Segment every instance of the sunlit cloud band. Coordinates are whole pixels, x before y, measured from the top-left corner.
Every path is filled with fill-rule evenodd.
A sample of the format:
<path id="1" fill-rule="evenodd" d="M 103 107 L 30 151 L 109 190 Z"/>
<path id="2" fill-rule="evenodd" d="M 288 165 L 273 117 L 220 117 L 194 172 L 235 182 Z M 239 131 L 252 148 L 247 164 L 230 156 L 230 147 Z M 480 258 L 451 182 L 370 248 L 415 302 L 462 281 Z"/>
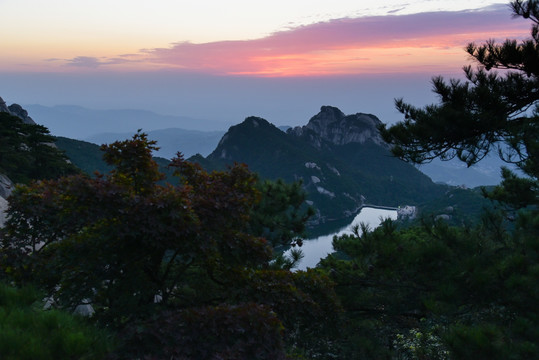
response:
<path id="1" fill-rule="evenodd" d="M 469 42 L 482 42 L 488 39 L 504 40 L 508 38 L 525 38 L 529 32 L 530 23 L 520 19 L 512 19 L 507 6 L 494 6 L 480 10 L 452 12 L 436 12 L 405 15 L 347 18 L 309 25 L 275 33 L 267 37 L 251 40 L 214 42 L 198 44 L 187 42 L 176 43 L 167 48 L 145 49 L 136 54 L 123 55 L 108 59 L 86 56 L 81 56 L 62 62 L 70 67 L 103 68 L 171 69 L 220 75 L 283 76 L 315 76 L 372 73 L 389 73 L 445 71 L 457 71 L 468 60 L 463 49 Z"/>

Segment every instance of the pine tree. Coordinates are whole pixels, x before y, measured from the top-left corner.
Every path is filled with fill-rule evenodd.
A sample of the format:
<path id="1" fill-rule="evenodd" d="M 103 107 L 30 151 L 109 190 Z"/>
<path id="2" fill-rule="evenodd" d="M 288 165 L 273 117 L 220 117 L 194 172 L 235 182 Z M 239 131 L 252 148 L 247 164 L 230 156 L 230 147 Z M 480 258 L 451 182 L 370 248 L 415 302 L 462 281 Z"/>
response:
<path id="1" fill-rule="evenodd" d="M 321 262 L 321 267 L 327 270 L 333 279 L 349 320 L 342 333 L 341 352 L 349 357 L 374 358 L 387 357 L 421 359 L 447 358 L 464 359 L 536 359 L 539 355 L 537 340 L 539 333 L 539 292 L 536 285 L 539 281 L 539 65 L 539 0 L 511 2 L 513 14 L 532 21 L 531 37 L 525 41 L 507 40 L 500 44 L 492 40 L 480 45 L 469 44 L 466 49 L 478 65 L 464 67 L 466 80 L 444 80 L 441 76 L 433 79 L 434 91 L 439 97 L 439 103 L 420 108 L 407 104 L 401 99 L 396 100 L 397 109 L 405 116 L 402 122 L 388 128 L 383 125 L 380 129 L 385 140 L 392 144 L 394 155 L 414 163 L 425 163 L 437 158 L 444 160 L 456 158 L 472 166 L 493 150 L 505 161 L 516 165 L 521 174 L 503 168 L 503 182 L 489 196 L 518 213 L 484 214 L 482 223 L 474 227 L 450 227 L 442 221 L 424 221 L 421 227 L 397 229 L 389 221 L 371 233 L 365 228 L 353 235 L 334 239 L 334 246 L 340 253 L 340 257 L 330 256 Z M 514 220 L 509 228 L 504 223 L 503 218 Z"/>
<path id="2" fill-rule="evenodd" d="M 480 45 L 469 43 L 466 50 L 477 63 L 478 67 L 464 66 L 465 81 L 452 79 L 447 81 L 440 77 L 433 78 L 434 90 L 441 103 L 418 108 L 406 103 L 401 99 L 396 99 L 396 107 L 404 116 L 404 121 L 388 128 L 382 125 L 381 130 L 384 139 L 393 145 L 393 154 L 412 163 L 426 163 L 437 157 L 443 160 L 458 158 L 470 166 L 481 160 L 491 151 L 496 151 L 505 162 L 515 164 L 526 176 L 520 177 L 505 168 L 502 173 L 504 182 L 491 196 L 517 208 L 539 204 L 538 192 L 539 162 L 539 2 L 535 0 L 527 1 L 518 0 L 510 3 L 514 14 L 532 21 L 531 37 L 523 41 L 510 40 L 500 43 L 490 40 Z"/>

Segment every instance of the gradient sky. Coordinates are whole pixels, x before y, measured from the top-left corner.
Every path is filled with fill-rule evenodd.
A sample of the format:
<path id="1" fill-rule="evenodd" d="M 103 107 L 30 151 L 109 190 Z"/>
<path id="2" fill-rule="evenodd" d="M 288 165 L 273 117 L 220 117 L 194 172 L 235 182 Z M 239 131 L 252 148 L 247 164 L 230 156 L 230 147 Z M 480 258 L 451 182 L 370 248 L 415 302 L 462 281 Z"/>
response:
<path id="1" fill-rule="evenodd" d="M 462 49 L 469 41 L 482 42 L 488 39 L 522 38 L 528 35 L 530 24 L 521 19 L 513 19 L 506 1 L 457 0 L 449 1 L 429 0 L 417 1 L 381 0 L 372 5 L 372 1 L 283 1 L 251 1 L 96 0 L 89 2 L 69 0 L 0 0 L 0 48 L 0 95 L 9 103 L 54 105 L 71 104 L 99 108 L 140 108 L 162 113 L 237 122 L 250 115 L 262 116 L 277 124 L 303 124 L 323 105 L 337 105 L 346 113 L 372 112 L 388 123 L 399 119 L 392 105 L 394 96 L 422 103 L 433 102 L 428 79 L 434 75 L 459 76 L 462 68 L 470 60 Z"/>

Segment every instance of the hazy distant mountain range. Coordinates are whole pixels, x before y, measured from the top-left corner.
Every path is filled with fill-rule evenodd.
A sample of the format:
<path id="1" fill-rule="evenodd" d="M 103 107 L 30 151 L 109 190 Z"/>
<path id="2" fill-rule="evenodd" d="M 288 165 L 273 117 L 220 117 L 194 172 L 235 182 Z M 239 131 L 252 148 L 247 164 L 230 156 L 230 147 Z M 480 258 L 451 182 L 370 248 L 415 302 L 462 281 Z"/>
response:
<path id="1" fill-rule="evenodd" d="M 150 138 L 156 140 L 161 148 L 157 155 L 166 158 L 172 158 L 179 150 L 187 157 L 198 154 L 206 156 L 214 150 L 230 124 L 222 122 L 184 117 L 161 115 L 153 112 L 142 110 L 94 110 L 76 106 L 59 106 L 49 107 L 38 105 L 25 105 L 25 107 L 38 123 L 47 126 L 54 135 L 83 140 L 97 144 L 107 143 L 131 137 L 139 128 L 148 133 Z M 469 187 L 498 184 L 500 180 L 500 166 L 505 165 L 495 155 L 468 169 L 461 161 L 444 162 L 436 160 L 418 168 L 435 181 L 455 185 L 465 185 Z M 280 126 L 281 130 L 285 131 L 290 127 Z"/>
<path id="2" fill-rule="evenodd" d="M 206 156 L 212 152 L 226 131 L 206 131 L 188 130 L 175 128 L 147 131 L 149 139 L 157 141 L 160 148 L 155 155 L 170 159 L 180 151 L 186 158 L 196 154 L 200 154 Z M 99 144 L 111 143 L 117 140 L 123 140 L 131 138 L 134 132 L 127 132 L 125 133 L 101 133 L 85 138 L 84 140 L 92 143 Z"/>
<path id="3" fill-rule="evenodd" d="M 449 186 L 437 184 L 413 166 L 393 157 L 389 151 L 389 146 L 380 137 L 378 127 L 381 123 L 377 116 L 361 113 L 346 115 L 335 107 L 323 106 L 318 114 L 312 117 L 306 125 L 293 128 L 283 126 L 279 128 L 261 118 L 251 116 L 241 123 L 231 127 L 226 131 L 200 131 L 175 128 L 147 131 L 151 139 L 157 140 L 162 149 L 157 160 L 164 172 L 169 159 L 178 151 L 210 170 L 221 169 L 234 162 L 243 162 L 264 178 L 275 179 L 279 178 L 289 181 L 301 181 L 308 194 L 309 203 L 318 209 L 317 224 L 346 219 L 355 214 L 361 205 L 372 204 L 391 206 L 429 204 L 435 209 L 458 208 L 458 203 L 465 204 L 466 214 L 475 211 L 467 205 L 481 206 L 478 194 L 463 193 L 464 198 L 455 203 L 457 197 Z M 57 136 L 56 146 L 64 150 L 73 163 L 88 173 L 96 171 L 105 172 L 109 170 L 102 160 L 97 143 L 107 143 L 130 138 L 135 131 L 94 134 L 88 138 L 91 142 Z M 426 170 L 437 170 L 437 176 L 454 175 L 460 172 L 470 173 L 470 169 L 458 168 L 446 170 L 455 164 L 442 163 L 429 165 Z M 25 109 L 15 104 L 9 107 L 2 102 L 2 111 L 11 113 L 16 110 L 16 116 L 32 121 Z M 54 113 L 61 109 L 64 114 L 74 116 L 82 110 L 77 107 L 56 107 Z M 82 109 L 93 120 L 85 119 L 95 124 L 107 120 L 106 115 L 96 120 L 96 112 Z M 89 126 L 78 118 L 70 120 L 66 117 L 62 120 Z M 497 167 L 491 158 L 484 168 L 492 167 L 493 173 Z M 146 112 L 135 115 L 136 111 L 131 111 L 132 119 L 141 119 Z M 472 181 L 488 181 L 488 175 L 484 178 L 473 177 Z M 31 113 L 38 123 L 43 123 L 39 116 Z M 466 183 L 460 177 L 455 184 Z M 108 117 L 115 112 L 106 112 Z M 442 177 L 447 182 L 451 177 Z M 118 111 L 125 115 L 128 111 Z"/>
<path id="4" fill-rule="evenodd" d="M 471 188 L 486 185 L 496 185 L 501 181 L 500 167 L 506 165 L 495 154 L 489 156 L 470 168 L 459 160 L 443 161 L 436 159 L 431 163 L 423 165 L 417 167 L 420 171 L 427 175 L 435 182 L 443 183 L 455 186 L 465 186 Z M 172 128 L 148 131 L 149 138 L 157 141 L 160 148 L 155 155 L 170 159 L 179 151 L 186 157 L 198 154 L 206 156 L 212 153 L 225 133 L 225 131 L 200 131 Z M 89 142 L 97 144 L 111 143 L 117 140 L 132 138 L 133 132 L 123 133 L 101 133 L 82 139 Z M 278 129 L 285 132 L 292 127 L 282 126 Z"/>
<path id="5" fill-rule="evenodd" d="M 221 169 L 234 162 L 246 163 L 252 171 L 259 173 L 262 178 L 276 179 L 280 178 L 286 181 L 301 181 L 308 194 L 308 201 L 319 211 L 314 223 L 331 222 L 351 218 L 363 204 L 395 206 L 427 202 L 439 197 L 447 190 L 446 186 L 437 185 L 413 166 L 391 156 L 386 143 L 381 139 L 377 129 L 380 122 L 375 116 L 367 114 L 344 115 L 338 108 L 326 106 L 304 126 L 289 129 L 285 132 L 261 118 L 250 117 L 240 124 L 231 127 L 222 137 L 212 152 L 205 157 L 199 154 L 190 158 L 210 170 Z M 94 170 L 107 171 L 100 162 L 96 144 L 59 137 L 57 143 L 58 148 L 64 149 L 74 164 L 89 172 Z M 178 148 L 182 147 L 178 140 Z"/>
<path id="6" fill-rule="evenodd" d="M 434 181 L 456 186 L 464 185 L 470 188 L 487 185 L 496 185 L 500 183 L 501 179 L 501 167 L 506 166 L 514 168 L 501 160 L 496 153 L 492 153 L 479 163 L 469 168 L 462 162 L 456 159 L 449 161 L 442 161 L 435 158 L 431 163 L 419 166 L 418 169 L 429 176 Z"/>
<path id="7" fill-rule="evenodd" d="M 202 131 L 225 131 L 231 124 L 213 120 L 200 119 L 178 116 L 162 115 L 151 111 L 130 109 L 110 110 L 100 110 L 88 109 L 80 106 L 62 105 L 50 107 L 39 105 L 24 105 L 24 107 L 38 123 L 47 127 L 53 135 L 83 140 L 101 133 L 135 133 L 139 128 L 147 132 L 160 129 L 175 128 Z"/>

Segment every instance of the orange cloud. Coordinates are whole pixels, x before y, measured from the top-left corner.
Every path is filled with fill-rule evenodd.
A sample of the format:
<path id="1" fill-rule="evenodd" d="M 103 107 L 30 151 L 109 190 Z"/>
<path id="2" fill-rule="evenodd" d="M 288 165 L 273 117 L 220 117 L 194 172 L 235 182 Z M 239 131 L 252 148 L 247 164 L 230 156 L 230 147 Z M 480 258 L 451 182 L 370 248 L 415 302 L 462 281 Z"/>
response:
<path id="1" fill-rule="evenodd" d="M 458 71 L 468 60 L 463 48 L 469 42 L 482 42 L 493 37 L 503 41 L 507 37 L 523 38 L 529 34 L 530 23 L 521 19 L 512 19 L 506 6 L 493 6 L 478 11 L 436 12 L 397 16 L 384 16 L 340 19 L 301 27 L 275 33 L 265 38 L 240 41 L 226 41 L 198 44 L 186 42 L 177 43 L 168 48 L 146 49 L 135 55 L 127 55 L 121 58 L 96 60 L 90 57 L 79 57 L 69 61 L 69 65 L 96 67 L 115 67 L 120 68 L 137 63 L 136 67 L 175 69 L 219 75 L 281 76 L 335 75 L 373 73 L 440 72 L 451 70 Z"/>

